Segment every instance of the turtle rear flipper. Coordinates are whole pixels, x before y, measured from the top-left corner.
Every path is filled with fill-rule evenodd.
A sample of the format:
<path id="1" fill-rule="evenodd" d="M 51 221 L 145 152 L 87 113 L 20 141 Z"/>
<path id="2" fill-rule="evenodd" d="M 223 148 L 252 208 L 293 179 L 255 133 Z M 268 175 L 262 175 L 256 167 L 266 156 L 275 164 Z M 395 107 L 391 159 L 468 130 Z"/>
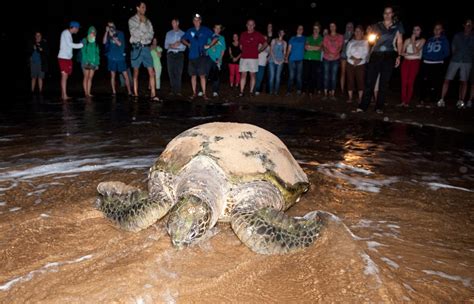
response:
<path id="1" fill-rule="evenodd" d="M 232 216 L 231 225 L 234 231 L 242 242 L 255 252 L 262 254 L 283 254 L 310 246 L 319 235 L 322 225 L 321 220 L 309 217 L 305 217 L 296 219 L 288 216 L 282 212 L 270 207 L 266 207 L 258 209 L 254 209 L 247 207 L 240 208 L 237 206 L 234 210 Z"/>
<path id="2" fill-rule="evenodd" d="M 117 223 L 122 229 L 135 232 L 139 231 L 148 227 L 164 216 L 173 205 L 164 192 L 159 193 L 151 198 L 147 192 L 120 182 L 103 182 L 98 185 L 97 189 L 99 193 L 97 199 L 97 208 L 103 212 L 110 219 Z"/>

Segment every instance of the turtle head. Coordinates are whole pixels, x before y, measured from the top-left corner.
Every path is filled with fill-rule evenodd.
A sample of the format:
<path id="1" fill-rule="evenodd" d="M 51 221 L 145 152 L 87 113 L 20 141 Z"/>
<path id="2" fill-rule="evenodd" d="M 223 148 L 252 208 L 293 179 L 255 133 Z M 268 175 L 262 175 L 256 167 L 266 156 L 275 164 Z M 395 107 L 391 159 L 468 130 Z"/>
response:
<path id="1" fill-rule="evenodd" d="M 182 196 L 179 200 L 170 213 L 167 227 L 169 235 L 170 235 L 174 246 L 180 248 L 192 244 L 201 238 L 207 231 L 210 227 L 210 223 L 212 211 L 208 204 L 207 204 L 200 199 L 194 196 Z"/>

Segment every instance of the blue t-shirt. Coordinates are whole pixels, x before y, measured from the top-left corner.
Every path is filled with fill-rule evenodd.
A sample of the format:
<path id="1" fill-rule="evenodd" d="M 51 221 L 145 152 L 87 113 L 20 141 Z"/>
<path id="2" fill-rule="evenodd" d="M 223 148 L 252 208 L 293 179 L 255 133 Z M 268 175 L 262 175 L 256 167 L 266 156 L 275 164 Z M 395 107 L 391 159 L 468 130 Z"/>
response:
<path id="1" fill-rule="evenodd" d="M 36 50 L 34 50 L 31 57 L 31 63 L 36 64 L 41 64 L 41 57 L 40 53 Z"/>
<path id="2" fill-rule="evenodd" d="M 122 31 L 117 31 L 116 34 L 117 39 L 121 42 L 121 45 L 119 46 L 113 42 L 112 38 L 108 35 L 107 42 L 105 47 L 106 49 L 106 53 L 108 60 L 119 61 L 125 60 L 124 54 L 125 48 L 125 37 Z"/>
<path id="3" fill-rule="evenodd" d="M 300 61 L 304 59 L 304 55 L 306 38 L 305 36 L 294 36 L 289 40 L 289 44 L 291 47 L 291 52 L 289 57 L 289 61 Z"/>
<path id="4" fill-rule="evenodd" d="M 182 38 L 182 40 L 186 40 L 190 43 L 189 50 L 189 59 L 191 60 L 199 58 L 201 56 L 206 56 L 206 51 L 203 47 L 209 42 L 207 41 L 213 37 L 213 33 L 208 27 L 202 26 L 198 29 L 194 28 L 189 29 Z"/>

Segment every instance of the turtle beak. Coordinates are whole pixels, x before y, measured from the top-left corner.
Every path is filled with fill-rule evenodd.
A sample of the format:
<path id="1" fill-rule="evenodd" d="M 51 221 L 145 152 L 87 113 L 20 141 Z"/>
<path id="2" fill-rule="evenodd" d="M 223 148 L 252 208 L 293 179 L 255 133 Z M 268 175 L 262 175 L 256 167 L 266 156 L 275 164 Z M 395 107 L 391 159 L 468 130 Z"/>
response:
<path id="1" fill-rule="evenodd" d="M 187 244 L 183 242 L 181 242 L 175 239 L 172 239 L 172 243 L 175 248 L 179 250 L 181 250 L 186 247 Z"/>

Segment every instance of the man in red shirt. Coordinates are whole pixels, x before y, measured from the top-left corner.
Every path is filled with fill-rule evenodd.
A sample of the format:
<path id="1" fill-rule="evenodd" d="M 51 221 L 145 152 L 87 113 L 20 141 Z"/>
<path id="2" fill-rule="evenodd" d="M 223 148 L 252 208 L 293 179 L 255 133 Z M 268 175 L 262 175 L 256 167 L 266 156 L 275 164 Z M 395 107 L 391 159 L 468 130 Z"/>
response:
<path id="1" fill-rule="evenodd" d="M 267 42 L 264 36 L 260 33 L 255 30 L 255 21 L 251 19 L 247 21 L 247 31 L 242 33 L 240 39 L 242 53 L 240 63 L 239 70 L 241 73 L 240 92 L 239 97 L 242 97 L 244 95 L 244 91 L 247 79 L 247 74 L 250 73 L 250 94 L 253 95 L 254 90 L 256 82 L 256 74 L 258 71 L 258 57 L 259 53 L 267 47 Z"/>

